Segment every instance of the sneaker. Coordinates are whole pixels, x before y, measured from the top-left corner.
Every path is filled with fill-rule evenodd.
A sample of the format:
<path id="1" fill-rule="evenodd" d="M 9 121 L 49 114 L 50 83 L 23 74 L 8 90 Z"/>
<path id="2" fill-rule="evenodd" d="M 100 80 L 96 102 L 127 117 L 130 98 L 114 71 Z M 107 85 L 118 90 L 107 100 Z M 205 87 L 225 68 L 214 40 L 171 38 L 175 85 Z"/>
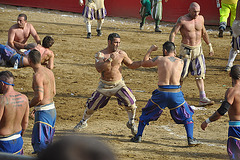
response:
<path id="1" fill-rule="evenodd" d="M 228 72 L 232 69 L 231 68 L 230 66 L 226 66 L 226 68 L 224 70 Z"/>
<path id="2" fill-rule="evenodd" d="M 102 36 L 102 34 L 101 30 L 96 30 L 97 32 L 97 36 Z"/>
<path id="3" fill-rule="evenodd" d="M 87 38 L 90 39 L 91 37 L 91 33 L 89 33 L 91 32 L 87 33 Z"/>
<path id="4" fill-rule="evenodd" d="M 137 128 L 135 124 L 135 123 L 130 124 L 129 121 L 128 121 L 126 125 L 130 130 L 131 128 L 131 133 L 135 136 L 137 133 Z"/>
<path id="5" fill-rule="evenodd" d="M 201 99 L 200 98 L 199 105 L 201 106 L 212 105 L 216 102 L 212 101 L 206 97 Z"/>
<path id="6" fill-rule="evenodd" d="M 155 27 L 155 32 L 160 32 L 161 34 L 162 30 L 161 30 L 157 27 L 156 29 Z"/>
<path id="7" fill-rule="evenodd" d="M 192 138 L 188 137 L 188 146 L 196 146 L 201 144 L 202 143 L 194 138 Z"/>
<path id="8" fill-rule="evenodd" d="M 84 124 L 82 120 L 73 128 L 73 131 L 80 131 L 82 129 L 87 127 L 88 126 L 86 121 Z"/>
<path id="9" fill-rule="evenodd" d="M 129 140 L 132 142 L 138 143 L 142 142 L 141 141 L 142 136 L 136 136 L 138 137 L 135 136 Z"/>
<path id="10" fill-rule="evenodd" d="M 143 25 L 144 25 L 141 21 L 140 26 L 140 30 L 143 30 Z"/>
<path id="11" fill-rule="evenodd" d="M 223 32 L 225 31 L 221 28 L 219 29 L 219 33 L 218 37 L 222 38 L 223 36 Z"/>

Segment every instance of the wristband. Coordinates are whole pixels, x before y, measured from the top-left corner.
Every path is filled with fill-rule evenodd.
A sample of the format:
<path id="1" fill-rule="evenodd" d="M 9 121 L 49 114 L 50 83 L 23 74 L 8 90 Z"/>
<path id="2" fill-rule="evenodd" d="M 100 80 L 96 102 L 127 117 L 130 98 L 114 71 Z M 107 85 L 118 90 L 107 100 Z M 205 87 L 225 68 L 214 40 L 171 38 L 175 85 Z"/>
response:
<path id="1" fill-rule="evenodd" d="M 209 46 L 209 50 L 210 52 L 214 52 L 213 49 L 212 44 L 210 43 L 207 45 Z"/>
<path id="2" fill-rule="evenodd" d="M 208 124 L 211 123 L 210 119 L 209 118 L 204 121 Z"/>

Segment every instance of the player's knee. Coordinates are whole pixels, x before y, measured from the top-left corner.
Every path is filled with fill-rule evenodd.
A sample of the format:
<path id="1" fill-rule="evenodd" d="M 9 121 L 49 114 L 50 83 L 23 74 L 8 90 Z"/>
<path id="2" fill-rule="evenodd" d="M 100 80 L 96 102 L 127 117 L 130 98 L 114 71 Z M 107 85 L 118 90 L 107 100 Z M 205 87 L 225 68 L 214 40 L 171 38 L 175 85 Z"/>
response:
<path id="1" fill-rule="evenodd" d="M 125 110 L 127 111 L 131 110 L 129 111 L 132 111 L 136 110 L 137 107 L 135 103 L 134 104 L 127 106 L 125 106 Z"/>

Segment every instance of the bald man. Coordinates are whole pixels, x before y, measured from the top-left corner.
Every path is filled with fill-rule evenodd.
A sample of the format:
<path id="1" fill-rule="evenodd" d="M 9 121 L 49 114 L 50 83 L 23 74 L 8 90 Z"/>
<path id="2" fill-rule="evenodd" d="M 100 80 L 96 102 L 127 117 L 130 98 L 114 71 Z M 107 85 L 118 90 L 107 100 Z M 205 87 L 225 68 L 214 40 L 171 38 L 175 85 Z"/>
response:
<path id="1" fill-rule="evenodd" d="M 200 6 L 198 3 L 194 2 L 190 5 L 189 9 L 189 13 L 185 15 L 178 18 L 177 22 L 173 28 L 171 32 L 169 37 L 169 41 L 174 42 L 176 34 L 180 31 L 182 37 L 180 51 L 180 58 L 184 60 L 184 66 L 183 71 L 181 77 L 181 86 L 183 83 L 183 79 L 187 76 L 189 71 L 191 72 L 191 75 L 195 76 L 196 83 L 199 90 L 200 98 L 199 105 L 202 106 L 210 105 L 214 104 L 214 101 L 212 101 L 206 97 L 204 86 L 204 82 L 206 69 L 205 60 L 201 44 L 201 37 L 209 47 L 209 54 L 210 56 L 214 55 L 214 52 L 204 25 L 204 17 L 201 15 L 199 15 L 200 11 Z"/>

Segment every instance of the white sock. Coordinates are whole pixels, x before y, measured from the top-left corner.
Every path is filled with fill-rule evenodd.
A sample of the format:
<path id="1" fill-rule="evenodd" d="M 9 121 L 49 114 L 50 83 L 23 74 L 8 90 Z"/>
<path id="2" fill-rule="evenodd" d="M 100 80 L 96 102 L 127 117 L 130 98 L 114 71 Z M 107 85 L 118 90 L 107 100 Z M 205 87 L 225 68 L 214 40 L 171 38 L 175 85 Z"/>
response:
<path id="1" fill-rule="evenodd" d="M 232 48 L 231 49 L 229 55 L 228 62 L 227 66 L 232 67 L 233 65 L 233 63 L 237 55 L 238 51 L 237 51 Z"/>
<path id="2" fill-rule="evenodd" d="M 87 32 L 87 33 L 91 33 L 91 24 L 89 23 L 86 24 Z"/>
<path id="3" fill-rule="evenodd" d="M 129 123 L 132 124 L 134 123 L 134 119 L 136 114 L 136 109 L 132 109 L 134 110 L 127 110 L 128 117 L 129 119 Z"/>
<path id="4" fill-rule="evenodd" d="M 82 120 L 80 120 L 84 123 L 86 123 L 89 118 L 90 118 L 92 114 L 90 115 L 86 113 L 87 111 L 87 109 L 85 109 Z"/>
<path id="5" fill-rule="evenodd" d="M 97 23 L 97 30 L 101 30 L 102 24 L 103 24 L 102 20 L 98 20 Z"/>

